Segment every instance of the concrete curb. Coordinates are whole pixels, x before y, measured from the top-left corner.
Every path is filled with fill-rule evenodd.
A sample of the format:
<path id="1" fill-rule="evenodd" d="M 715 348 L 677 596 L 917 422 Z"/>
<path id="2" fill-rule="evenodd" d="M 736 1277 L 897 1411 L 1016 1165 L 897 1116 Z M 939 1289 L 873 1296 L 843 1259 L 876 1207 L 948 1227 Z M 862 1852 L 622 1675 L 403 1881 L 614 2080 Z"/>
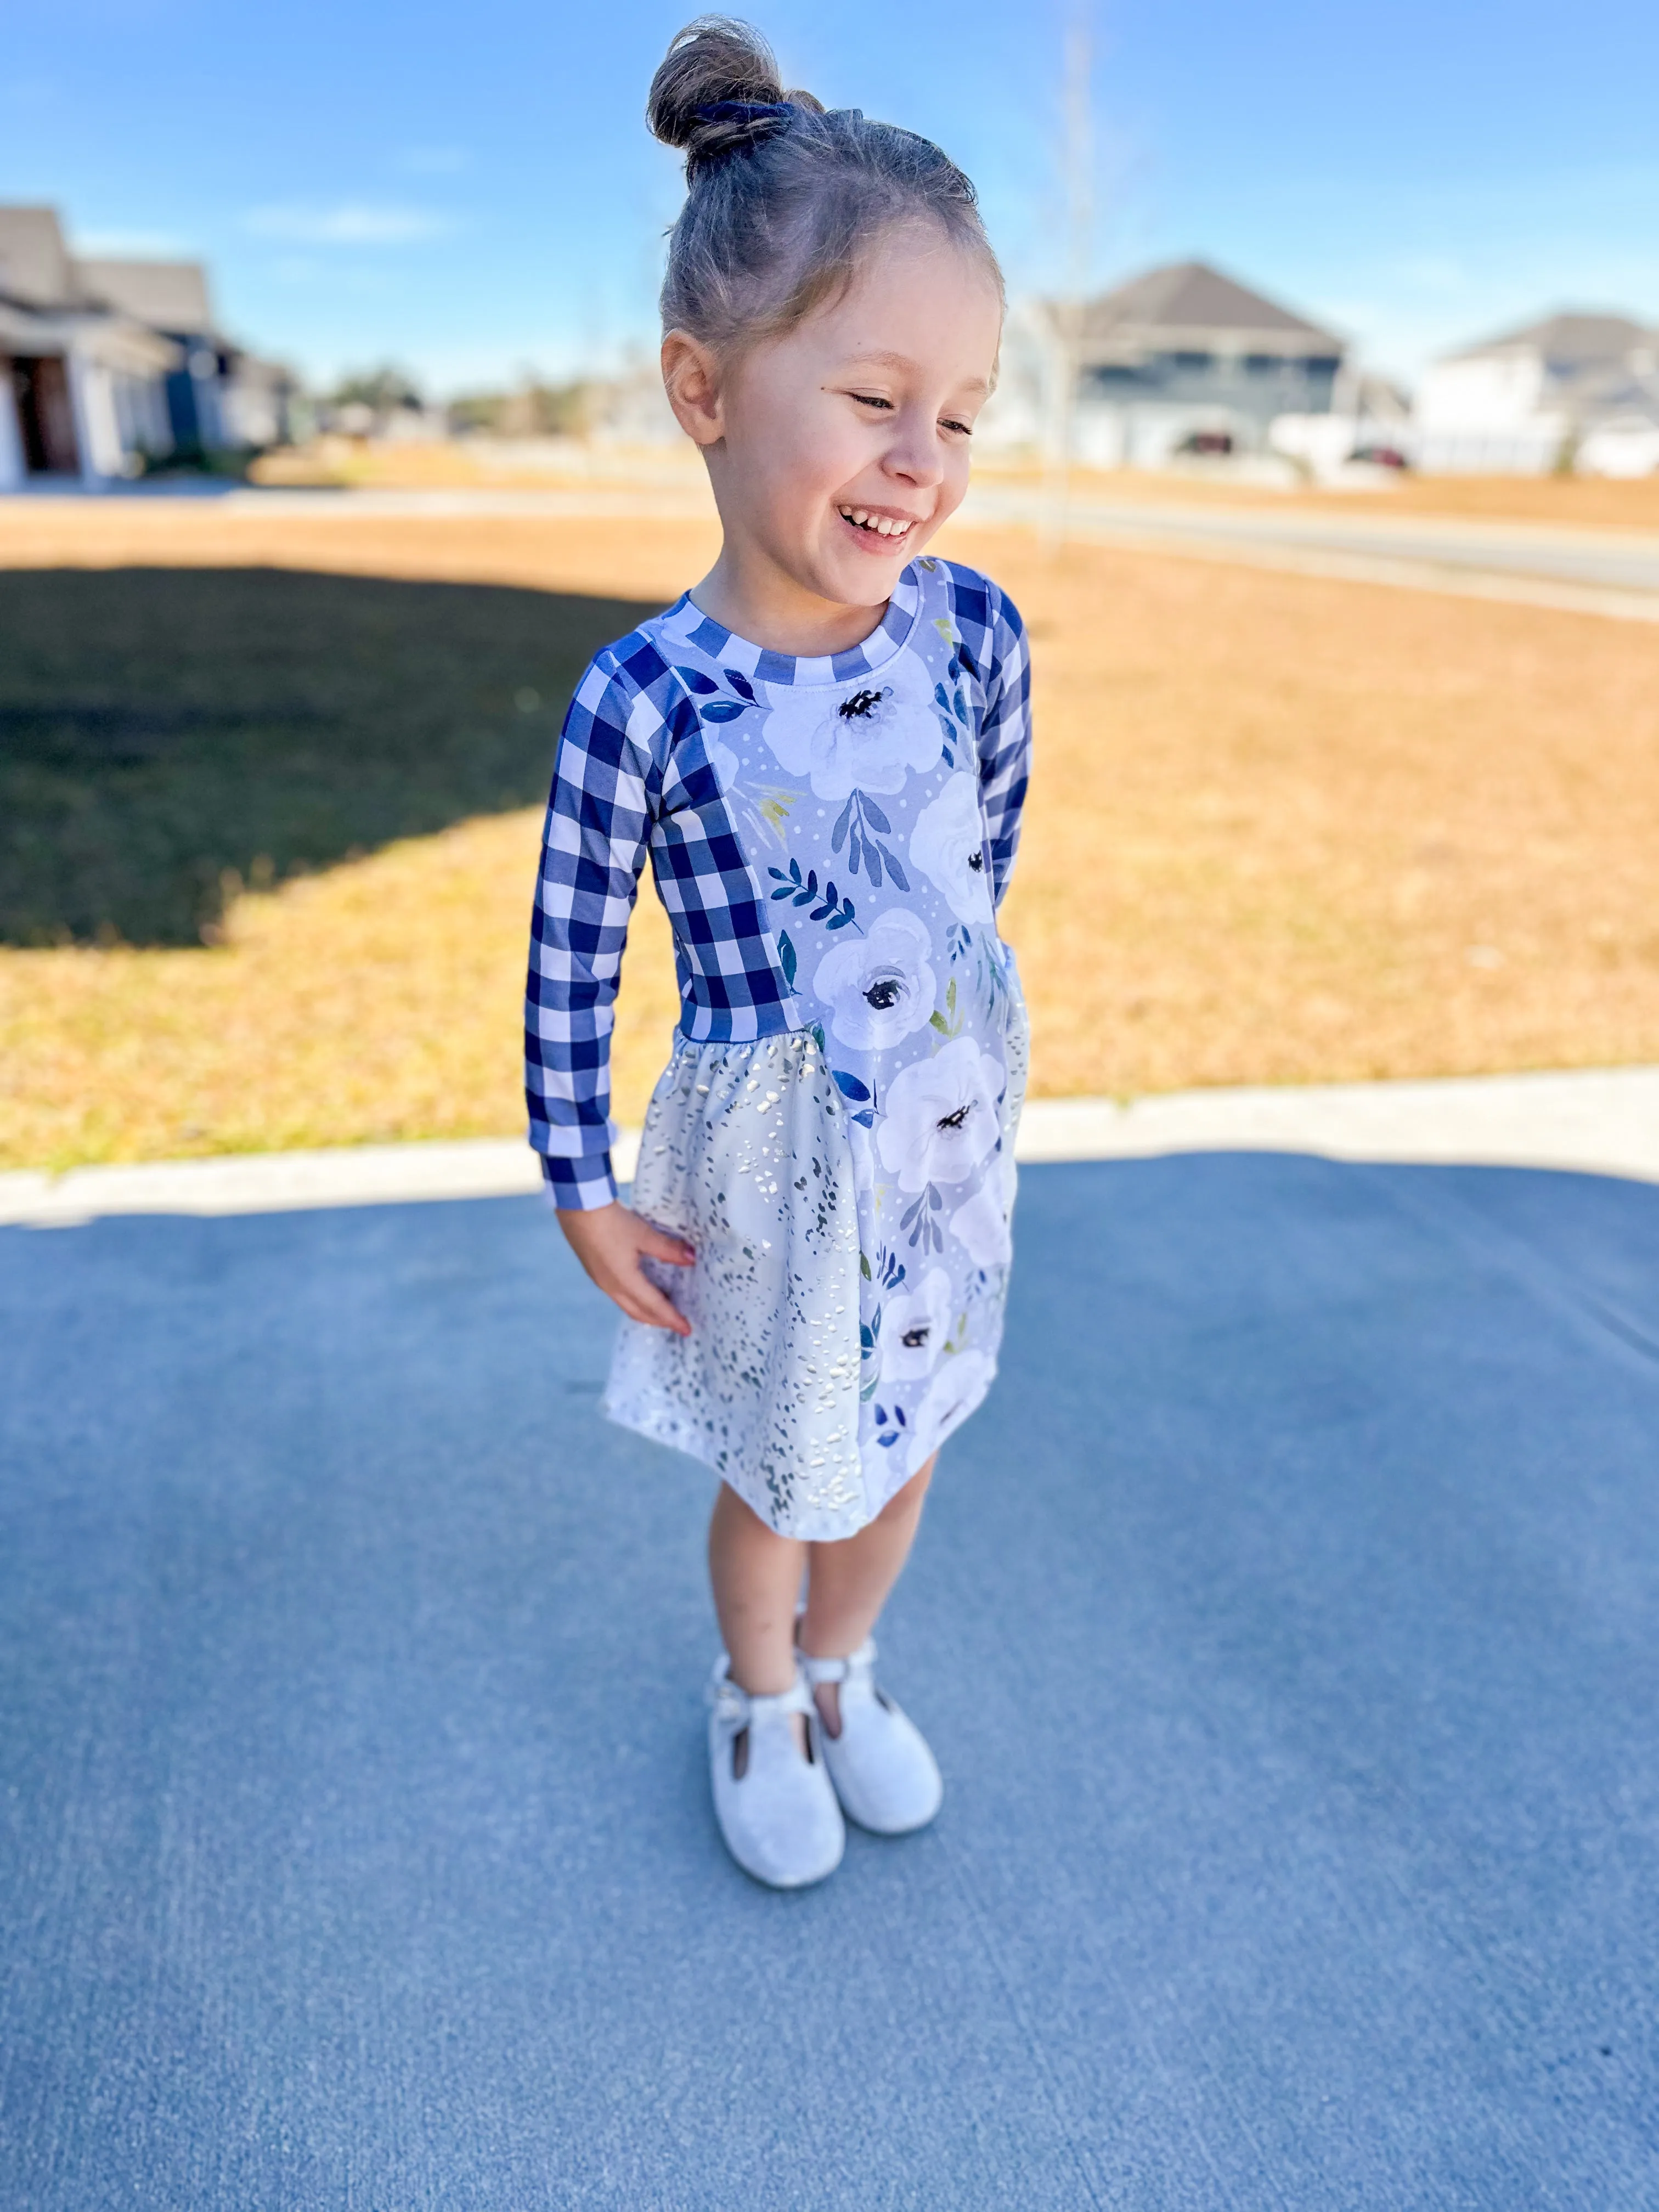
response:
<path id="1" fill-rule="evenodd" d="M 1027 1162 L 1144 1158 L 1188 1152 L 1285 1151 L 1356 1161 L 1500 1165 L 1585 1172 L 1659 1182 L 1659 1066 L 1390 1083 L 1200 1091 L 1148 1097 L 1126 1103 L 1093 1098 L 1032 1100 L 1022 1121 L 1018 1157 Z M 543 1187 L 534 1156 L 516 1139 L 354 1147 L 76 1170 L 56 1178 L 36 1173 L 0 1175 L 0 1225 L 66 1228 L 112 1214 L 233 1214 L 536 1194 Z M 625 1132 L 615 1155 L 620 1176 L 631 1177 L 639 1135 Z"/>

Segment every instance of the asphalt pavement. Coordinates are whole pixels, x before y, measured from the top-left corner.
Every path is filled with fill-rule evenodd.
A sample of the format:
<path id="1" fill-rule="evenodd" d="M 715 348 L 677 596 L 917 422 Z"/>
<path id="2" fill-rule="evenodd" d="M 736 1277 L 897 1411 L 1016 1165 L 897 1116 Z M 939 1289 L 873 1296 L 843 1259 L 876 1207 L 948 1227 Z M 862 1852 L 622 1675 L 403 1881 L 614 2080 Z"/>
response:
<path id="1" fill-rule="evenodd" d="M 964 520 L 1062 529 L 1071 537 L 1273 568 L 1547 606 L 1641 621 L 1659 621 L 1659 532 L 1611 529 L 1572 529 L 1525 521 L 1474 520 L 1326 507 L 1315 510 L 1264 500 L 1227 506 L 1196 501 L 1103 499 L 1083 492 L 1061 502 L 1044 492 L 1012 489 L 986 481 L 975 484 L 963 511 Z"/>
<path id="2" fill-rule="evenodd" d="M 937 1827 L 902 1843 L 857 1836 L 832 1882 L 793 1898 L 760 1891 L 725 1859 L 707 1806 L 701 1690 L 714 1642 L 700 1560 L 708 1478 L 597 1416 L 611 1323 L 531 1197 L 0 1229 L 0 2203 L 9 2211 L 750 2209 L 1055 2208 L 1636 2208 L 1659 2203 L 1659 2079 L 1651 1982 L 1659 1936 L 1659 1188 L 1607 1176 L 1231 1153 L 1026 1168 L 1005 1370 L 989 1403 L 947 1450 L 915 1559 L 882 1632 L 886 1678 L 933 1741 L 948 1785 Z"/>

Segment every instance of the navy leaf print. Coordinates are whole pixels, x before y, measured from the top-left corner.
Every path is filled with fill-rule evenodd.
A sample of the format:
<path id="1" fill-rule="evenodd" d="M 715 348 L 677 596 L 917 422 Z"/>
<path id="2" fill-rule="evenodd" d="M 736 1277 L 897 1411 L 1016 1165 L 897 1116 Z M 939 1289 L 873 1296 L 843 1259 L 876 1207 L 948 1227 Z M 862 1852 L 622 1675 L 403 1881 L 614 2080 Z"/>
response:
<path id="1" fill-rule="evenodd" d="M 780 955 L 787 982 L 792 990 L 794 987 L 797 970 L 797 952 L 787 932 L 781 932 L 778 939 Z M 774 898 L 781 895 L 774 892 Z"/>
<path id="2" fill-rule="evenodd" d="M 683 669 L 678 672 L 690 690 L 700 695 L 712 694 L 719 689 L 714 680 L 699 672 L 691 669 Z"/>
<path id="3" fill-rule="evenodd" d="M 757 703 L 757 696 L 750 681 L 742 672 L 730 669 L 723 669 L 721 672 L 731 687 L 744 699 L 750 704 Z"/>
<path id="4" fill-rule="evenodd" d="M 869 876 L 872 887 L 880 888 L 885 873 L 899 889 L 908 890 L 904 872 L 889 847 L 878 842 L 878 835 L 891 835 L 890 819 L 878 804 L 861 790 L 853 791 L 832 834 L 832 849 L 839 851 L 844 836 L 848 846 L 849 871 L 855 876 L 861 871 Z"/>
<path id="5" fill-rule="evenodd" d="M 744 702 L 730 701 L 716 701 L 702 710 L 704 720 L 718 723 L 733 720 L 747 710 Z"/>
<path id="6" fill-rule="evenodd" d="M 842 1071 L 832 1071 L 835 1082 L 840 1090 L 848 1097 L 860 1102 L 868 1102 L 872 1097 L 868 1089 L 858 1078 Z"/>

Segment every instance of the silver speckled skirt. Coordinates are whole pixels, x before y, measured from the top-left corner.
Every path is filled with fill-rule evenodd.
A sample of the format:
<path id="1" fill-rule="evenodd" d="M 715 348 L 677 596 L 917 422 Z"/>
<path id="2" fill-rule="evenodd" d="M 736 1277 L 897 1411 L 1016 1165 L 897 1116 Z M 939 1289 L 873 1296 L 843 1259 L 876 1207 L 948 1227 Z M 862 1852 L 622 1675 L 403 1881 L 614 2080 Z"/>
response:
<path id="1" fill-rule="evenodd" d="M 905 1196 L 885 1182 L 870 1137 L 839 1092 L 815 1030 L 738 1044 L 678 1042 L 648 1107 L 630 1202 L 647 1219 L 693 1245 L 693 1267 L 645 1265 L 692 1323 L 690 1338 L 623 1320 L 602 1408 L 615 1421 L 706 1462 L 778 1533 L 817 1542 L 854 1535 L 981 1403 L 995 1373 L 1007 1280 L 1007 1228 L 1015 1195 L 1014 1141 L 1025 1085 L 1029 1035 L 1016 981 L 1003 1041 L 1008 1079 L 995 1108 L 1000 1139 L 984 1186 L 995 1197 L 996 1235 L 948 1285 L 936 1263 L 925 1268 L 870 1256 L 905 1249 L 896 1218 Z M 881 1409 L 908 1396 L 910 1421 Z"/>
<path id="2" fill-rule="evenodd" d="M 795 1031 L 750 1043 L 678 1044 L 647 1109 L 631 1202 L 636 1212 L 694 1245 L 697 1264 L 690 1269 L 646 1264 L 692 1323 L 690 1338 L 623 1320 L 603 1407 L 612 1419 L 706 1462 L 775 1529 L 814 1541 L 849 1535 L 872 1516 L 860 1455 L 860 1241 L 854 1168 L 846 1117 L 815 1034 Z"/>

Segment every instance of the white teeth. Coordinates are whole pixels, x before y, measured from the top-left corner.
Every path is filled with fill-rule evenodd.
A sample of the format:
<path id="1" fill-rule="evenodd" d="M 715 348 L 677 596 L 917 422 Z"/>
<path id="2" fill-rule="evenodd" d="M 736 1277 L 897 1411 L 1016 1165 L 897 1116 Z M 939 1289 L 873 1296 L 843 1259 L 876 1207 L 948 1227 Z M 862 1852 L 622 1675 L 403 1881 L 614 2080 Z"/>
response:
<path id="1" fill-rule="evenodd" d="M 910 526 L 908 522 L 875 515 L 864 509 L 843 508 L 838 511 L 849 523 L 884 537 L 896 537 L 904 534 Z"/>

